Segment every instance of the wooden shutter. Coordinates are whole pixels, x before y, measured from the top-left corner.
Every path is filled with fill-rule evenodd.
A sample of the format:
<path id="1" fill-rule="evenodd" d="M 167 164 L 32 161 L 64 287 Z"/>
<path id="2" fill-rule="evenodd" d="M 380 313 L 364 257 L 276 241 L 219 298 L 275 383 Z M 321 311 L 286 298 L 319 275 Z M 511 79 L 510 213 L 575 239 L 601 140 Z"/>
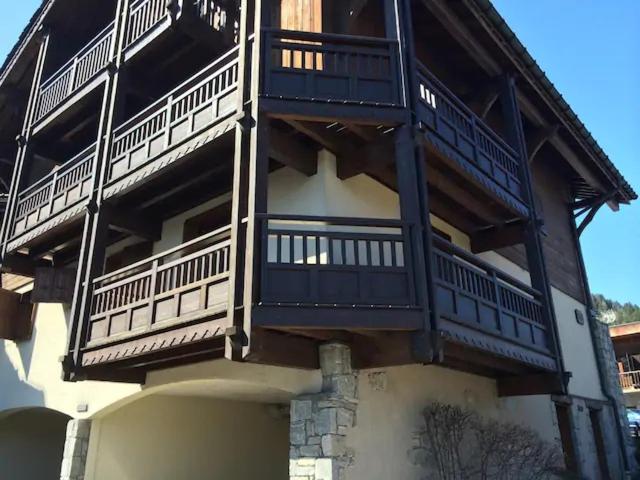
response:
<path id="1" fill-rule="evenodd" d="M 23 295 L 4 289 L 0 289 L 0 338 L 15 341 L 26 340 L 31 337 L 32 325 L 33 304 L 29 301 L 28 296 Z"/>
<path id="2" fill-rule="evenodd" d="M 75 269 L 37 268 L 35 274 L 34 288 L 32 294 L 32 303 L 71 303 L 73 299 L 73 293 L 75 282 L 76 273 Z"/>

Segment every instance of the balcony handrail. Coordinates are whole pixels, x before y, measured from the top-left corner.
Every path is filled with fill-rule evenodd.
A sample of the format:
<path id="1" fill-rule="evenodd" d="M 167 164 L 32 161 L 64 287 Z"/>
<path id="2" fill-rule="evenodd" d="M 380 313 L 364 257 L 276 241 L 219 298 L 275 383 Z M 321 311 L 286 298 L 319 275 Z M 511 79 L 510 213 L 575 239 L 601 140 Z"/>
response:
<path id="1" fill-rule="evenodd" d="M 541 304 L 540 299 L 542 295 L 539 291 L 533 288 L 512 276 L 457 246 L 434 235 L 433 240 L 434 246 L 441 251 L 459 258 L 472 266 L 490 273 L 495 273 L 496 277 L 508 287 L 513 287 L 530 296 L 532 301 Z"/>
<path id="2" fill-rule="evenodd" d="M 129 17 L 127 21 L 127 29 L 125 43 L 125 49 L 127 49 L 140 40 L 145 34 L 151 30 L 170 14 L 166 1 L 161 0 L 137 0 L 130 5 Z M 141 20 L 135 16 L 147 5 L 155 1 L 157 3 L 151 6 L 151 11 L 156 14 L 154 19 L 147 11 L 146 17 Z M 147 24 L 143 25 L 145 21 Z"/>
<path id="3" fill-rule="evenodd" d="M 256 216 L 259 218 L 272 221 L 322 224 L 338 226 L 373 227 L 400 228 L 408 224 L 402 220 L 358 217 L 313 216 L 305 215 L 279 214 L 266 214 L 257 214 Z"/>
<path id="4" fill-rule="evenodd" d="M 226 65 L 227 60 L 239 51 L 239 46 L 234 47 L 190 78 L 179 85 L 125 122 L 114 130 L 114 139 L 125 136 L 137 127 L 141 123 L 149 118 L 153 112 L 166 104 L 167 100 L 183 89 L 188 88 L 188 91 L 175 98 L 178 99 L 189 93 L 191 89 L 190 87 L 192 83 L 196 83 L 193 88 L 197 88 L 197 82 L 199 82 L 206 79 L 212 71 L 216 71 L 221 66 Z"/>
<path id="5" fill-rule="evenodd" d="M 619 381 L 622 389 L 640 389 L 640 370 L 634 370 L 630 371 L 619 372 Z"/>
<path id="6" fill-rule="evenodd" d="M 93 282 L 94 285 L 105 281 L 113 277 L 116 277 L 151 263 L 155 261 L 174 254 L 193 246 L 204 241 L 213 239 L 217 237 L 221 240 L 228 236 L 231 230 L 231 225 L 227 225 L 187 242 L 142 260 L 109 273 L 97 278 Z"/>
<path id="7" fill-rule="evenodd" d="M 101 31 L 88 43 L 83 47 L 74 55 L 70 59 L 45 81 L 41 84 L 40 88 L 41 92 L 45 90 L 59 77 L 61 76 L 63 72 L 73 65 L 74 62 L 82 58 L 96 45 L 106 36 L 108 32 L 114 29 L 115 21 L 113 21 Z"/>
<path id="8" fill-rule="evenodd" d="M 418 73 L 424 76 L 435 85 L 437 89 L 441 91 L 443 95 L 447 97 L 455 106 L 465 114 L 473 119 L 477 126 L 482 129 L 484 133 L 490 136 L 492 140 L 493 140 L 510 155 L 517 159 L 520 158 L 516 151 L 495 132 L 485 124 L 485 122 L 481 119 L 450 90 L 421 62 L 417 60 Z"/>
<path id="9" fill-rule="evenodd" d="M 371 46 L 387 46 L 397 44 L 397 40 L 386 38 L 327 33 L 311 32 L 296 30 L 291 30 L 263 27 L 262 31 L 269 34 L 274 38 L 293 40 L 308 42 L 326 43 L 345 44 L 350 45 L 357 44 Z"/>
<path id="10" fill-rule="evenodd" d="M 59 178 L 67 172 L 79 164 L 88 157 L 91 152 L 97 145 L 94 143 L 68 161 L 62 164 L 59 168 L 52 171 L 18 194 L 19 204 L 25 201 L 29 198 L 39 193 L 50 186 L 54 186 L 49 183 L 55 178 Z"/>

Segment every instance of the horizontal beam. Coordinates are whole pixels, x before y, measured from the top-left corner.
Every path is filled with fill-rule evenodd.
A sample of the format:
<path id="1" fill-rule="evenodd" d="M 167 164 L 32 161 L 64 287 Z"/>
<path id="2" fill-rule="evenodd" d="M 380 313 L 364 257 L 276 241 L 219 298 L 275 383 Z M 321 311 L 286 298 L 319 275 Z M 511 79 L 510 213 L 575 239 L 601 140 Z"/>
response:
<path id="1" fill-rule="evenodd" d="M 471 250 L 475 254 L 523 243 L 525 239 L 526 222 L 522 221 L 517 221 L 505 225 L 495 226 L 485 229 L 477 231 L 471 235 Z"/>
<path id="2" fill-rule="evenodd" d="M 296 170 L 308 176 L 317 174 L 318 160 L 317 152 L 315 149 L 304 142 L 295 134 L 288 134 L 279 129 L 272 126 L 269 135 L 269 156 L 280 163 Z"/>
<path id="3" fill-rule="evenodd" d="M 562 375 L 558 373 L 543 373 L 541 374 L 534 374 L 501 378 L 497 379 L 498 396 L 501 397 L 553 394 L 563 395 L 572 373 L 566 373 Z"/>

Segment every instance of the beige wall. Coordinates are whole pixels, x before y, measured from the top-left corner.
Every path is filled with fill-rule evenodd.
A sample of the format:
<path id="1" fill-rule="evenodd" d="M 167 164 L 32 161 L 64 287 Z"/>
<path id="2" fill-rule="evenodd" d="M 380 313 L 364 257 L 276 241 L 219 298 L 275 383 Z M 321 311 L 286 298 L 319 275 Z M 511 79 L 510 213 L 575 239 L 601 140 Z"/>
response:
<path id="1" fill-rule="evenodd" d="M 416 365 L 379 370 L 361 371 L 359 375 L 359 400 L 356 426 L 346 439 L 355 454 L 355 464 L 349 471 L 349 480 L 369 480 L 373 478 L 388 479 L 422 480 L 425 473 L 420 466 L 411 463 L 409 452 L 415 445 L 415 435 L 423 427 L 422 410 L 433 401 L 457 405 L 474 410 L 486 417 L 513 422 L 535 429 L 544 440 L 555 443 L 559 438 L 553 405 L 548 396 L 500 399 L 497 395 L 495 382 L 490 379 L 433 366 L 420 366 Z"/>
<path id="2" fill-rule="evenodd" d="M 280 480 L 287 477 L 289 445 L 288 438 L 288 419 L 276 408 L 265 404 L 223 401 L 206 398 L 154 395 L 133 403 L 93 423 L 86 480 L 174 480 L 181 479 L 198 480 L 221 479 L 248 480 Z"/>
<path id="3" fill-rule="evenodd" d="M 0 412 L 11 409 L 29 407 L 45 407 L 78 418 L 88 417 L 115 401 L 140 390 L 140 386 L 102 382 L 86 382 L 70 383 L 62 381 L 62 367 L 59 358 L 66 353 L 68 312 L 61 304 L 38 304 L 36 312 L 32 340 L 22 342 L 0 341 Z M 87 405 L 87 412 L 78 412 L 79 405 Z"/>
<path id="4" fill-rule="evenodd" d="M 55 480 L 59 478 L 66 428 L 68 417 L 57 412 L 41 408 L 36 408 L 17 411 L 0 417 L 0 479 L 7 480 Z"/>

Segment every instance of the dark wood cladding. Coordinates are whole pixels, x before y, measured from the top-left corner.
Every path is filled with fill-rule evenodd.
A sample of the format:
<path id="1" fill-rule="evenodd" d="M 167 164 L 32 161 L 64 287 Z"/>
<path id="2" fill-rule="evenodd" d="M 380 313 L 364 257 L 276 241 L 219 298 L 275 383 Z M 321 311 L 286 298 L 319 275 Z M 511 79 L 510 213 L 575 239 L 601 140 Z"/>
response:
<path id="1" fill-rule="evenodd" d="M 523 199 L 519 176 L 520 159 L 517 153 L 459 99 L 450 91 L 422 64 L 418 64 L 418 77 L 420 101 L 418 107 L 418 118 L 424 127 L 426 140 L 447 157 L 458 163 L 460 168 L 482 185 L 494 193 L 497 197 L 523 216 L 527 216 L 528 208 Z"/>
<path id="2" fill-rule="evenodd" d="M 144 336 L 170 327 L 174 327 L 224 313 L 227 305 L 229 266 L 229 228 L 226 227 L 158 255 L 98 278 L 93 282 L 92 309 L 86 347 L 90 348 L 132 337 Z"/>
<path id="3" fill-rule="evenodd" d="M 93 163 L 95 159 L 95 146 L 94 144 L 60 167 L 19 193 L 16 209 L 16 214 L 11 236 L 12 240 L 9 246 L 10 251 L 20 247 L 28 233 L 54 217 L 63 215 L 72 208 L 80 204 L 88 198 L 92 181 Z"/>
<path id="4" fill-rule="evenodd" d="M 374 305 L 415 306 L 415 296 L 412 280 L 410 252 L 405 243 L 409 226 L 393 221 L 362 219 L 318 220 L 291 216 L 273 216 L 263 220 L 262 239 L 263 246 L 262 302 L 267 304 Z"/>
<path id="5" fill-rule="evenodd" d="M 512 344 L 511 349 L 516 351 L 519 346 L 548 358 L 543 364 L 538 361 L 532 362 L 547 367 L 553 365 L 548 327 L 544 320 L 540 293 L 461 249 L 442 239 L 435 239 L 434 260 L 438 307 L 441 316 L 447 320 L 481 332 Z"/>
<path id="6" fill-rule="evenodd" d="M 364 37 L 284 30 L 264 29 L 264 83 L 263 96 L 284 99 L 300 99 L 317 101 L 346 102 L 380 105 L 401 105 L 399 66 L 397 42 L 382 38 Z"/>
<path id="7" fill-rule="evenodd" d="M 28 340 L 31 335 L 33 324 L 33 311 L 35 307 L 30 301 L 28 297 L 12 291 L 0 289 L 0 339 L 19 341 Z"/>
<path id="8" fill-rule="evenodd" d="M 577 253 L 571 225 L 572 219 L 572 213 L 569 208 L 569 185 L 563 175 L 548 162 L 538 159 L 532 166 L 533 174 L 535 179 L 534 186 L 539 204 L 539 209 L 544 220 L 546 235 L 543 239 L 547 268 L 551 285 L 580 302 L 585 303 L 584 291 Z M 499 253 L 523 268 L 528 269 L 523 246 L 518 245 L 498 250 Z"/>

